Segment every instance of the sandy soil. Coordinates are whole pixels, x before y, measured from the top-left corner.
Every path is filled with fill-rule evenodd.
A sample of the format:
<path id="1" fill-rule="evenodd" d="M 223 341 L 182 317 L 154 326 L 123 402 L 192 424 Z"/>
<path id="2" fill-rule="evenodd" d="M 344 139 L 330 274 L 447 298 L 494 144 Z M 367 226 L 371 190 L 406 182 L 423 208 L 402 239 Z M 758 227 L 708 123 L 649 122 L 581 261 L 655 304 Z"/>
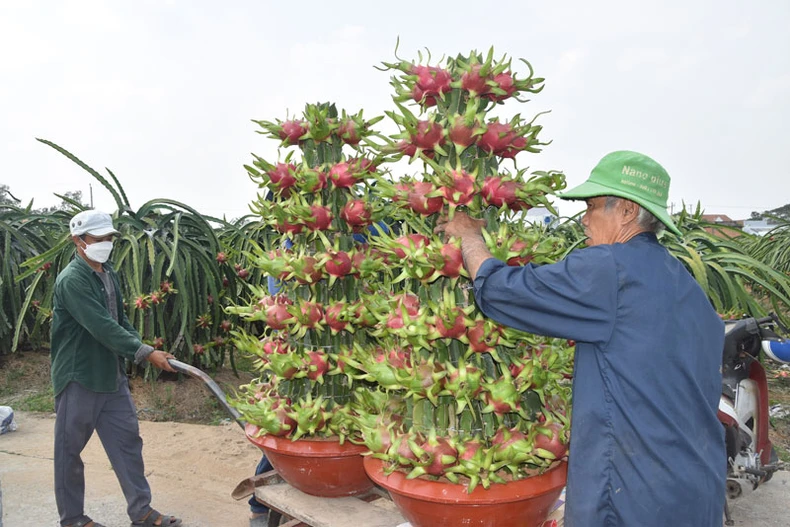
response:
<path id="1" fill-rule="evenodd" d="M 179 516 L 187 527 L 247 527 L 249 510 L 246 500 L 236 501 L 229 495 L 237 483 L 253 474 L 260 457 L 259 449 L 248 442 L 236 423 L 217 426 L 140 421 L 146 471 L 153 495 L 153 506 L 164 513 Z M 53 527 L 59 525 L 52 484 L 52 441 L 55 415 L 20 412 L 16 414 L 17 431 L 0 435 L 0 486 L 2 493 L 2 527 Z M 122 493 L 99 440 L 94 435 L 83 454 L 86 476 L 86 514 L 109 527 L 129 525 Z"/>

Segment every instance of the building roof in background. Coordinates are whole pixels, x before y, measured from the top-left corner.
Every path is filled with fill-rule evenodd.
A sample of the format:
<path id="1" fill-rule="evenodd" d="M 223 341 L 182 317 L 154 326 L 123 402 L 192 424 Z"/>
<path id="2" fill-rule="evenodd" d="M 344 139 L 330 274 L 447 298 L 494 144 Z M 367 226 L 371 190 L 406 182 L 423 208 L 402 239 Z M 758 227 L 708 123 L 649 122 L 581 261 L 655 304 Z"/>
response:
<path id="1" fill-rule="evenodd" d="M 702 222 L 714 223 L 720 226 L 703 227 L 705 231 L 715 236 L 723 238 L 734 238 L 742 235 L 743 220 L 734 220 L 725 214 L 703 214 L 700 218 Z"/>

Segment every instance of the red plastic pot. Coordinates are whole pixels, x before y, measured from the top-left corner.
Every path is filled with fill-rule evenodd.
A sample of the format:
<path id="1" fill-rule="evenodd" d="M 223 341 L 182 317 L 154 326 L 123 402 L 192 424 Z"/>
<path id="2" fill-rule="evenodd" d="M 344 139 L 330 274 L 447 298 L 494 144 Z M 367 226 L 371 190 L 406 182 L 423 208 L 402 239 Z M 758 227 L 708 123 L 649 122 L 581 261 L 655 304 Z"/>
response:
<path id="1" fill-rule="evenodd" d="M 245 430 L 248 440 L 263 450 L 274 468 L 287 483 L 305 493 L 321 497 L 335 497 L 352 496 L 366 492 L 373 487 L 373 483 L 367 476 L 363 466 L 361 453 L 366 452 L 366 448 L 346 441 L 341 445 L 337 440 L 313 438 L 309 438 L 293 441 L 288 438 L 281 438 L 268 435 L 255 437 L 259 428 L 253 425 L 247 424 Z"/>
<path id="2" fill-rule="evenodd" d="M 397 471 L 388 476 L 383 473 L 384 461 L 367 456 L 364 460 L 365 470 L 375 483 L 387 489 L 394 502 L 404 517 L 415 527 L 527 527 L 540 526 L 547 517 L 565 485 L 567 477 L 567 463 L 563 462 L 543 474 L 505 484 L 492 484 L 488 490 L 479 486 L 469 495 L 464 485 L 440 481 L 431 481 L 418 478 L 407 480 L 404 473 Z"/>

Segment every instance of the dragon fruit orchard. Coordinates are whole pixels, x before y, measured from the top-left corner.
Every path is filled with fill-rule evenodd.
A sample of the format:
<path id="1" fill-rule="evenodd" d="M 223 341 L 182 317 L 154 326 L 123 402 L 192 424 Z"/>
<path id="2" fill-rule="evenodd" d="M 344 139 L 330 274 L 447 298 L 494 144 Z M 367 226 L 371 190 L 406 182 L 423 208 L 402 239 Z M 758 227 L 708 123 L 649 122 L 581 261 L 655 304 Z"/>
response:
<path id="1" fill-rule="evenodd" d="M 301 116 L 283 121 L 257 121 L 263 134 L 281 142 L 280 160 L 271 163 L 256 157 L 246 171 L 262 190 L 250 209 L 279 234 L 275 242 L 252 255 L 257 266 L 276 281 L 276 294 L 264 284 L 251 285 L 258 302 L 231 309 L 251 321 L 259 321 L 260 332 L 236 332 L 234 345 L 257 358 L 262 378 L 242 388 L 233 403 L 247 421 L 260 427 L 262 433 L 293 438 L 330 437 L 366 445 L 372 455 L 385 461 L 386 471 L 403 471 L 411 478 L 446 480 L 473 488 L 537 475 L 567 454 L 572 343 L 523 333 L 487 320 L 476 307 L 469 280 L 463 268 L 459 241 L 433 233 L 438 220 L 460 208 L 487 221 L 486 242 L 493 255 L 513 266 L 556 261 L 566 250 L 563 240 L 525 221 L 526 210 L 539 205 L 551 209 L 550 196 L 564 187 L 564 176 L 557 171 L 530 171 L 522 167 L 542 148 L 541 125 L 518 114 L 507 120 L 489 115 L 541 91 L 543 84 L 526 61 L 514 65 L 507 57 L 495 60 L 492 51 L 485 55 L 476 52 L 435 63 L 402 61 L 383 64 L 395 91 L 393 110 L 385 113 L 400 131 L 388 137 L 375 129 L 382 117 L 367 120 L 358 114 L 338 113 L 332 104 L 308 105 Z"/>

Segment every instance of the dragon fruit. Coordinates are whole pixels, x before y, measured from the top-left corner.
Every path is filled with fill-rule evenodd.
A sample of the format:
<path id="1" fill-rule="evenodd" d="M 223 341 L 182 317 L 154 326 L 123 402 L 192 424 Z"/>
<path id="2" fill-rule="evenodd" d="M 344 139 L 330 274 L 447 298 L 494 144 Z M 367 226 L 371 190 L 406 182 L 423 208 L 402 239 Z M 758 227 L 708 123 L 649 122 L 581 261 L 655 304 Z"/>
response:
<path id="1" fill-rule="evenodd" d="M 422 215 L 431 215 L 440 211 L 443 205 L 442 193 L 431 183 L 423 181 L 414 181 L 408 188 L 407 200 L 408 206 L 412 211 Z"/>
<path id="2" fill-rule="evenodd" d="M 295 120 L 289 120 L 282 123 L 279 135 L 284 144 L 290 145 L 294 145 L 298 144 L 301 137 L 307 134 L 308 130 L 305 125 L 305 121 Z"/>
<path id="3" fill-rule="evenodd" d="M 494 76 L 491 83 L 494 88 L 484 95 L 491 100 L 498 102 L 501 102 L 512 96 L 517 90 L 515 82 L 512 73 L 508 71 L 505 71 Z"/>
<path id="4" fill-rule="evenodd" d="M 444 143 L 444 131 L 441 125 L 433 121 L 423 120 L 417 122 L 416 129 L 410 136 L 410 141 L 416 148 L 426 150 L 434 150 L 439 146 Z"/>
<path id="5" fill-rule="evenodd" d="M 450 125 L 447 131 L 447 136 L 450 141 L 458 147 L 463 149 L 475 143 L 476 139 L 480 134 L 480 123 L 475 120 L 469 123 L 463 115 L 455 115 L 450 121 Z"/>
<path id="6" fill-rule="evenodd" d="M 425 107 L 435 106 L 437 102 L 437 97 L 440 97 L 451 90 L 451 77 L 448 71 L 441 68 L 429 66 L 418 65 L 413 67 L 411 73 L 417 77 L 411 93 L 413 99 Z"/>
<path id="7" fill-rule="evenodd" d="M 440 187 L 446 202 L 453 207 L 467 205 L 477 193 L 475 177 L 464 170 L 453 170 L 449 172 L 452 181 L 451 185 Z"/>
<path id="8" fill-rule="evenodd" d="M 352 188 L 358 181 L 359 175 L 348 162 L 340 162 L 333 165 L 330 169 L 327 176 L 334 186 L 340 188 Z"/>
<path id="9" fill-rule="evenodd" d="M 488 124 L 484 132 L 477 139 L 477 146 L 487 153 L 492 154 L 499 155 L 509 147 L 516 136 L 515 132 L 510 124 L 493 121 Z"/>
<path id="10" fill-rule="evenodd" d="M 296 169 L 295 165 L 290 163 L 277 163 L 273 169 L 267 171 L 270 181 L 270 186 L 275 192 L 282 193 L 288 193 L 296 183 L 296 176 L 295 178 Z"/>
<path id="11" fill-rule="evenodd" d="M 521 187 L 521 183 L 501 175 L 497 175 L 485 178 L 481 191 L 484 202 L 489 205 L 496 207 L 509 206 L 515 203 L 518 199 L 516 195 L 517 190 Z"/>
<path id="12" fill-rule="evenodd" d="M 304 224 L 307 228 L 314 231 L 318 230 L 322 231 L 327 230 L 331 227 L 332 219 L 333 219 L 330 207 L 317 204 L 314 204 L 310 206 L 311 219 L 305 221 Z"/>
<path id="13" fill-rule="evenodd" d="M 489 91 L 488 80 L 489 82 L 488 75 L 480 73 L 483 69 L 483 65 L 477 64 L 471 66 L 469 70 L 463 73 L 461 77 L 460 87 L 464 90 L 469 91 L 472 96 L 485 94 Z"/>
<path id="14" fill-rule="evenodd" d="M 338 136 L 342 139 L 344 143 L 353 146 L 358 145 L 361 140 L 360 131 L 360 125 L 353 119 L 349 118 L 343 121 L 342 121 L 337 130 Z"/>
<path id="15" fill-rule="evenodd" d="M 357 199 L 348 201 L 341 211 L 340 216 L 347 224 L 353 227 L 361 227 L 369 225 L 371 223 L 372 211 L 370 205 L 364 200 Z"/>

